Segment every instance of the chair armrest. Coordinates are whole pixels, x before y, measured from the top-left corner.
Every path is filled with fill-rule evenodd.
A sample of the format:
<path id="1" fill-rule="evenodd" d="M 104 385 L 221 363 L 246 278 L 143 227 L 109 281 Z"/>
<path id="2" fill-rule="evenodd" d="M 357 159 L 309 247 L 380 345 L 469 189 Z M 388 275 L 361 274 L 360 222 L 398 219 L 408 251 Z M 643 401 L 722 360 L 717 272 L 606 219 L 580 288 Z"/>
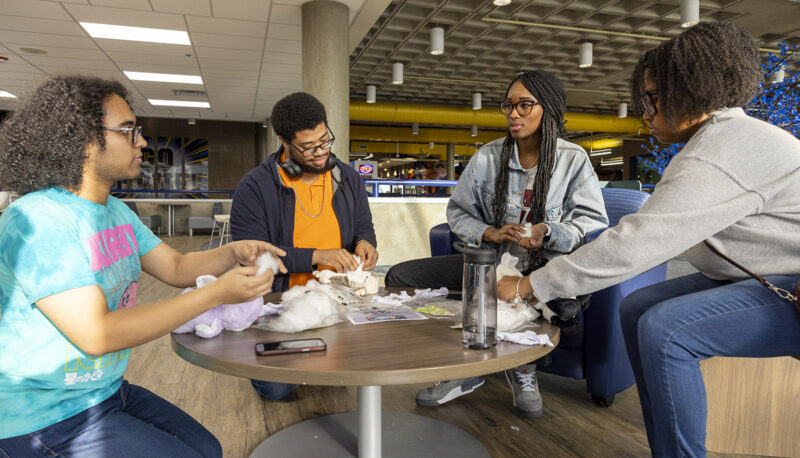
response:
<path id="1" fill-rule="evenodd" d="M 454 254 L 453 243 L 458 239 L 451 231 L 449 225 L 446 223 L 442 223 L 431 228 L 429 235 L 431 254 L 431 256 L 438 256 Z"/>
<path id="2" fill-rule="evenodd" d="M 601 228 L 603 229 L 598 229 L 590 232 L 585 235 L 584 239 L 584 243 L 588 243 L 594 240 L 608 228 Z"/>
<path id="3" fill-rule="evenodd" d="M 622 301 L 627 295 L 636 290 L 665 280 L 667 267 L 665 263 L 623 282 L 593 293 L 590 307 L 584 312 L 585 330 L 584 358 L 586 369 L 587 391 L 595 395 L 608 396 L 622 391 L 634 383 L 634 378 L 626 350 L 621 329 L 619 309 Z"/>

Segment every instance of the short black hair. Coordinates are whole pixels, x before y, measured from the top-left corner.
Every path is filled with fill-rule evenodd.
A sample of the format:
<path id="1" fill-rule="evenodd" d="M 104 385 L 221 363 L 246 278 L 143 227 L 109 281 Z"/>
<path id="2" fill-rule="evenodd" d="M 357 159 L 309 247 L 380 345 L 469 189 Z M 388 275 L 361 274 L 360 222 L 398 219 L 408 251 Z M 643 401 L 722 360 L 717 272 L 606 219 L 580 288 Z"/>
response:
<path id="1" fill-rule="evenodd" d="M 0 126 L 0 187 L 23 194 L 54 186 L 59 186 L 70 189 L 79 189 L 82 184 L 83 168 L 87 158 L 86 147 L 96 141 L 102 149 L 106 149 L 104 123 L 106 99 L 115 94 L 121 97 L 130 105 L 128 90 L 120 83 L 116 81 L 84 76 L 57 76 L 46 79 L 27 96 L 21 99 L 16 109 Z"/>
<path id="2" fill-rule="evenodd" d="M 640 112 L 645 112 L 645 93 L 644 72 L 649 69 L 657 84 L 659 105 L 668 125 L 675 126 L 687 117 L 696 118 L 705 113 L 710 113 L 724 107 L 732 107 L 744 105 L 758 92 L 762 74 L 757 47 L 749 33 L 730 23 L 724 22 L 711 22 L 699 24 L 657 47 L 647 51 L 642 55 L 633 72 L 631 84 L 631 93 L 635 108 Z"/>
<path id="3" fill-rule="evenodd" d="M 281 99 L 274 105 L 271 116 L 271 123 L 277 135 L 287 141 L 294 140 L 296 132 L 315 128 L 321 123 L 327 123 L 327 118 L 324 105 L 317 99 L 313 96 L 304 92 L 295 92 Z"/>

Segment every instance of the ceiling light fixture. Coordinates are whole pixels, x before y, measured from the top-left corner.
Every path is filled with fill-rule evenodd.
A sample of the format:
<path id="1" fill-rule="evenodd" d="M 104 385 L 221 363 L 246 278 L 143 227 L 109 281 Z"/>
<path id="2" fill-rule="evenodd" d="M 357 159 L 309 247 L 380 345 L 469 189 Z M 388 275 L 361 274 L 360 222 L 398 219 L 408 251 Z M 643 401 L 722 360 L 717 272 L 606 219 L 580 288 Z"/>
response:
<path id="1" fill-rule="evenodd" d="M 183 45 L 191 45 L 187 31 L 124 26 L 106 24 L 83 22 L 79 23 L 91 37 L 122 40 L 170 44 Z"/>
<path id="2" fill-rule="evenodd" d="M 592 66 L 593 60 L 593 46 L 591 42 L 584 42 L 579 45 L 579 68 L 587 68 Z"/>
<path id="3" fill-rule="evenodd" d="M 476 137 L 478 134 L 478 126 L 476 125 L 472 125 L 471 128 L 471 135 L 472 137 Z"/>
<path id="4" fill-rule="evenodd" d="M 482 107 L 482 95 L 480 92 L 476 92 L 472 94 L 472 106 L 473 110 L 480 110 Z"/>
<path id="5" fill-rule="evenodd" d="M 593 150 L 589 152 L 589 156 L 603 156 L 608 155 L 612 153 L 612 150 L 609 148 L 605 148 L 607 149 L 603 149 Z"/>
<path id="6" fill-rule="evenodd" d="M 621 118 L 626 118 L 627 116 L 627 103 L 623 102 L 620 102 L 618 106 L 618 117 Z"/>
<path id="7" fill-rule="evenodd" d="M 177 83 L 201 85 L 203 84 L 202 77 L 197 75 L 170 74 L 127 71 L 122 71 L 130 80 L 135 81 L 165 82 L 170 83 Z"/>
<path id="8" fill-rule="evenodd" d="M 0 98 L 17 98 L 16 96 L 6 91 L 0 90 Z"/>
<path id="9" fill-rule="evenodd" d="M 372 85 L 368 85 L 366 89 L 366 103 L 375 103 L 376 101 L 376 86 Z"/>
<path id="10" fill-rule="evenodd" d="M 680 26 L 683 28 L 687 28 L 691 27 L 695 25 L 699 22 L 699 0 L 681 0 L 681 5 L 680 9 L 681 17 L 681 22 Z"/>
<path id="11" fill-rule="evenodd" d="M 417 135 L 419 132 L 419 123 L 415 122 L 413 123 L 412 124 L 412 132 L 410 132 L 414 135 Z"/>
<path id="12" fill-rule="evenodd" d="M 430 45 L 431 49 L 430 53 L 433 55 L 442 55 L 444 52 L 444 29 L 441 27 L 435 27 L 430 30 Z"/>
<path id="13" fill-rule="evenodd" d="M 493 3 L 493 5 L 498 6 L 505 6 L 511 3 L 511 0 L 494 0 Z"/>
<path id="14" fill-rule="evenodd" d="M 394 62 L 392 66 L 392 84 L 398 85 L 403 84 L 403 64 L 398 62 Z"/>
<path id="15" fill-rule="evenodd" d="M 149 103 L 154 106 L 167 106 L 182 107 L 201 108 L 205 108 L 210 109 L 210 105 L 209 102 L 197 101 L 168 100 L 161 99 L 148 99 Z"/>

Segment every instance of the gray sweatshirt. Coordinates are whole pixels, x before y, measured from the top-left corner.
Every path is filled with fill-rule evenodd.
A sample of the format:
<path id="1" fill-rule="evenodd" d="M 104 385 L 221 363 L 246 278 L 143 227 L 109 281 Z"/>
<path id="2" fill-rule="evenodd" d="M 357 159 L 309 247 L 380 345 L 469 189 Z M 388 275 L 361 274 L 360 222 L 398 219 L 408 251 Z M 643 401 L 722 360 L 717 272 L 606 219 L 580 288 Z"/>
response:
<path id="1" fill-rule="evenodd" d="M 705 275 L 715 279 L 739 279 L 747 276 L 710 251 L 702 242 L 706 240 L 722 252 L 756 273 L 767 275 L 800 273 L 800 141 L 781 129 L 746 115 L 741 108 L 718 110 L 702 125 L 679 154 L 672 159 L 651 197 L 637 213 L 623 217 L 617 226 L 609 229 L 594 241 L 581 247 L 571 254 L 553 259 L 544 267 L 532 273 L 530 280 L 535 296 L 541 301 L 593 292 L 632 277 L 683 253 L 692 265 Z"/>

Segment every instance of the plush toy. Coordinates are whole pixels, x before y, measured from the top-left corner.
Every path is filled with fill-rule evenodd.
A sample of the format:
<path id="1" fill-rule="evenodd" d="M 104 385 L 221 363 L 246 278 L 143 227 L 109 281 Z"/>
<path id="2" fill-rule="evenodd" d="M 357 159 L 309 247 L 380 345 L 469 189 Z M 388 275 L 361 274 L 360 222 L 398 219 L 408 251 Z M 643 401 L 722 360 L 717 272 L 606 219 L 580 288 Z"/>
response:
<path id="1" fill-rule="evenodd" d="M 338 273 L 331 270 L 314 271 L 313 275 L 318 279 L 321 284 L 339 284 L 351 288 L 354 294 L 361 296 L 369 295 L 377 293 L 379 289 L 379 280 L 370 272 L 363 270 L 363 263 L 358 255 L 352 255 L 358 265 L 356 270 L 343 273 Z"/>
<path id="2" fill-rule="evenodd" d="M 241 331 L 249 327 L 259 316 L 274 312 L 271 306 L 265 306 L 262 298 L 257 298 L 252 301 L 234 304 L 224 304 L 204 312 L 173 331 L 179 333 L 195 332 L 199 336 L 205 338 L 211 338 L 221 333 L 223 329 L 234 331 Z M 265 253 L 257 258 L 256 263 L 259 267 L 257 275 L 264 273 L 268 269 L 272 269 L 276 273 L 278 264 L 276 259 L 270 253 Z M 204 287 L 218 279 L 211 275 L 204 275 L 197 278 L 196 284 L 197 288 Z M 188 288 L 181 293 L 184 294 L 192 291 L 196 288 Z"/>
<path id="3" fill-rule="evenodd" d="M 282 310 L 280 315 L 259 326 L 265 329 L 278 332 L 292 333 L 314 328 L 329 326 L 344 320 L 344 314 L 343 305 L 347 300 L 342 293 L 331 284 L 323 285 L 314 280 L 310 280 L 304 285 L 297 285 L 282 294 L 281 298 Z"/>
<path id="4" fill-rule="evenodd" d="M 538 318 L 540 311 L 542 317 L 549 322 L 560 327 L 563 335 L 571 335 L 577 333 L 579 328 L 576 316 L 588 307 L 590 295 L 582 295 L 575 298 L 557 298 L 544 304 L 537 301 L 530 305 L 523 303 L 507 303 L 498 300 L 498 331 L 509 331 L 532 319 Z M 502 255 L 501 260 L 496 269 L 498 281 L 506 276 L 523 276 L 516 268 L 518 259 L 507 252 Z M 531 306 L 539 312 L 532 312 L 528 310 Z"/>

